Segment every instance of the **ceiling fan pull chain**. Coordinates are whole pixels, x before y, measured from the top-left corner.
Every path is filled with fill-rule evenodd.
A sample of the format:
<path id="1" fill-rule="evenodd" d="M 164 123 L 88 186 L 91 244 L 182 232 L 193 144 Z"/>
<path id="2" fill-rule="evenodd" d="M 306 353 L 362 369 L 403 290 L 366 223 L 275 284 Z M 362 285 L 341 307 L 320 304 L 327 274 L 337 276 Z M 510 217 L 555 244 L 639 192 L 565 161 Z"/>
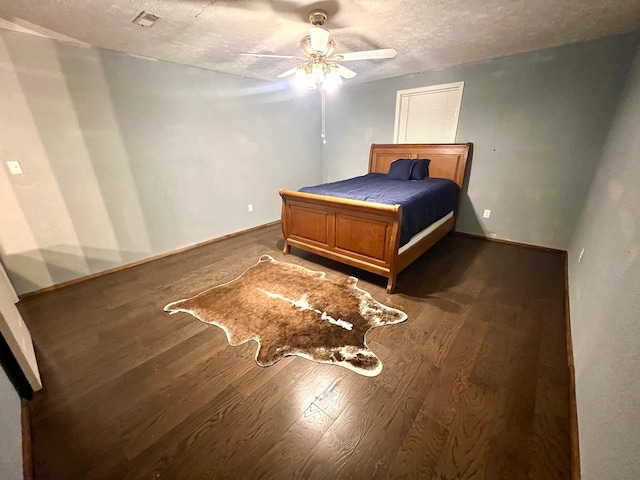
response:
<path id="1" fill-rule="evenodd" d="M 321 91 L 321 131 L 322 129 L 321 135 L 323 143 L 324 144 L 326 144 L 325 125 L 325 91 L 324 86 L 320 89 Z"/>

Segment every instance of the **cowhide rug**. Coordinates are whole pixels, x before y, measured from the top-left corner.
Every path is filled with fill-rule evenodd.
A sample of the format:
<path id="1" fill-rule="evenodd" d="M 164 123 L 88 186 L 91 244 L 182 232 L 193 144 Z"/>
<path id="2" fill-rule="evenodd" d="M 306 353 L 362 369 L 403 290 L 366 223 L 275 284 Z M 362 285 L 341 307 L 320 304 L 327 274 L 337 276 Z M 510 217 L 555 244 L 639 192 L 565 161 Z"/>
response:
<path id="1" fill-rule="evenodd" d="M 403 322 L 408 317 L 404 312 L 384 305 L 372 298 L 370 294 L 356 286 L 357 277 L 346 277 L 340 281 L 325 279 L 325 273 L 313 271 L 300 266 L 277 261 L 265 254 L 257 263 L 233 281 L 207 290 L 191 298 L 170 303 L 163 308 L 170 313 L 187 312 L 204 322 L 219 326 L 224 330 L 231 345 L 236 346 L 253 339 L 259 344 L 255 362 L 262 367 L 270 366 L 286 356 L 295 355 L 318 362 L 340 365 L 366 376 L 377 376 L 382 370 L 382 362 L 367 346 L 365 336 L 368 330 L 375 327 Z"/>

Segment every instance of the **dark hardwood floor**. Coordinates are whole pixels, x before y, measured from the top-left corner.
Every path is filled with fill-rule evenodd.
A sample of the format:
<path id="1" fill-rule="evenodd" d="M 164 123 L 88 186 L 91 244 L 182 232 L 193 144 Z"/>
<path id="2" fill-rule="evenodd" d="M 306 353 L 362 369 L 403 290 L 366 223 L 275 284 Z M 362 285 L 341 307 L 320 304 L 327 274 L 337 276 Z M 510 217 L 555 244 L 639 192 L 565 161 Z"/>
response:
<path id="1" fill-rule="evenodd" d="M 283 258 L 280 227 L 274 226 L 23 300 L 19 305 L 35 341 L 45 387 L 31 402 L 34 459 L 37 479 L 237 479 L 342 478 L 481 479 L 561 479 L 570 477 L 569 403 L 564 310 L 564 256 L 560 254 L 459 236 L 446 237 L 398 277 L 397 295 L 385 294 L 386 279 L 295 250 Z M 205 324 L 186 314 L 167 315 L 162 306 L 238 276 L 264 253 L 328 273 L 332 279 L 350 273 L 379 301 L 405 310 L 410 317 L 405 323 L 371 330 L 366 339 L 385 364 L 380 376 L 368 379 L 345 369 L 292 357 L 264 370 L 254 363 L 256 343 L 230 348 L 222 330 Z"/>

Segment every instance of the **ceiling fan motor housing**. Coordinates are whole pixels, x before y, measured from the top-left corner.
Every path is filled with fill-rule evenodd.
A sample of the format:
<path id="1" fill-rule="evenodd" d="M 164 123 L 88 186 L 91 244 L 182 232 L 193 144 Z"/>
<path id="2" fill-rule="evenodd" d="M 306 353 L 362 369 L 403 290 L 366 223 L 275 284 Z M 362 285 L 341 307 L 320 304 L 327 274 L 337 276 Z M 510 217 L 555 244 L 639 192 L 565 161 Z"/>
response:
<path id="1" fill-rule="evenodd" d="M 316 56 L 320 54 L 327 57 L 332 55 L 335 49 L 335 41 L 331 38 L 328 40 L 326 48 L 324 52 L 318 52 L 313 50 L 312 45 L 311 37 L 308 35 L 301 39 L 300 43 L 300 47 L 307 55 L 311 57 Z"/>

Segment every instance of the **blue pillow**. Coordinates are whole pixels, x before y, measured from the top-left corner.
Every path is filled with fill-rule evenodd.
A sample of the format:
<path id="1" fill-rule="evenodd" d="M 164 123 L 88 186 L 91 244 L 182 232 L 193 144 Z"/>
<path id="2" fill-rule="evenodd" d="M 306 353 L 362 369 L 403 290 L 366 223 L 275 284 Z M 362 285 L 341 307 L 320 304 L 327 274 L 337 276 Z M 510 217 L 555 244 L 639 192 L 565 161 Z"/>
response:
<path id="1" fill-rule="evenodd" d="M 430 159 L 418 159 L 414 160 L 412 170 L 411 168 L 410 180 L 423 180 L 424 178 L 429 176 L 429 169 Z"/>
<path id="2" fill-rule="evenodd" d="M 391 179 L 402 180 L 410 180 L 411 176 L 411 172 L 413 165 L 414 160 L 410 159 L 398 159 L 391 163 L 389 171 L 386 176 Z"/>

